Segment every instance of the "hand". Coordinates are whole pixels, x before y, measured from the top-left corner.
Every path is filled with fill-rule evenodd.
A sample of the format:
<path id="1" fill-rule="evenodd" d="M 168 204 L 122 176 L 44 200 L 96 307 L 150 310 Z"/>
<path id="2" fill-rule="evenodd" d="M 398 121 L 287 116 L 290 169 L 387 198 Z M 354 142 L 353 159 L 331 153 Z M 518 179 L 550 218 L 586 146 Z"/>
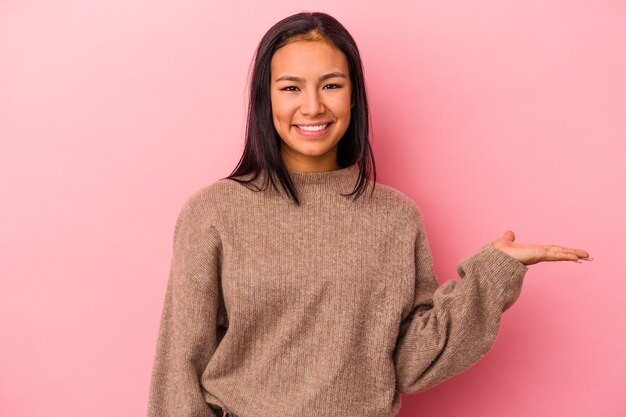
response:
<path id="1" fill-rule="evenodd" d="M 511 230 L 507 230 L 502 237 L 491 243 L 492 246 L 504 252 L 525 265 L 529 265 L 546 261 L 573 261 L 582 264 L 582 260 L 589 261 L 593 260 L 586 251 L 580 249 L 576 249 L 553 245 L 541 245 L 531 244 L 527 245 L 514 243 L 515 235 Z"/>

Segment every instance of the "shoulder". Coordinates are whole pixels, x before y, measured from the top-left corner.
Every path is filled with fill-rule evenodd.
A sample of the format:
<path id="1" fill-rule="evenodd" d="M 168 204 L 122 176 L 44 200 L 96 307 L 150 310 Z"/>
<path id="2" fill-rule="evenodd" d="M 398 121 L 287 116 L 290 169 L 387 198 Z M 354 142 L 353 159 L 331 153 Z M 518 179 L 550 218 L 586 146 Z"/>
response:
<path id="1" fill-rule="evenodd" d="M 386 184 L 377 182 L 375 195 L 379 204 L 383 205 L 386 210 L 391 213 L 397 212 L 399 217 L 403 218 L 406 221 L 413 221 L 417 223 L 421 221 L 421 213 L 417 202 L 403 192 L 398 189 Z"/>
<path id="2" fill-rule="evenodd" d="M 196 222 L 205 223 L 209 223 L 215 226 L 229 226 L 233 221 L 233 216 L 234 208 L 248 206 L 255 203 L 250 197 L 252 193 L 248 189 L 238 182 L 227 178 L 220 178 L 201 187 L 197 188 L 187 195 L 181 205 L 179 217 L 185 218 L 187 217 L 194 218 Z"/>
<path id="3" fill-rule="evenodd" d="M 214 208 L 216 207 L 211 207 L 226 198 L 229 192 L 230 185 L 228 181 L 224 179 L 220 179 L 215 181 L 194 190 L 189 194 L 184 202 L 183 207 L 191 206 L 196 207 L 200 206 L 208 208 Z"/>
<path id="4" fill-rule="evenodd" d="M 227 200 L 230 186 L 225 179 L 220 179 L 215 181 L 194 190 L 184 199 L 180 207 L 176 223 L 176 227 L 187 224 L 197 228 L 208 228 L 216 226 L 220 223 L 221 213 L 224 207 L 228 205 Z"/>

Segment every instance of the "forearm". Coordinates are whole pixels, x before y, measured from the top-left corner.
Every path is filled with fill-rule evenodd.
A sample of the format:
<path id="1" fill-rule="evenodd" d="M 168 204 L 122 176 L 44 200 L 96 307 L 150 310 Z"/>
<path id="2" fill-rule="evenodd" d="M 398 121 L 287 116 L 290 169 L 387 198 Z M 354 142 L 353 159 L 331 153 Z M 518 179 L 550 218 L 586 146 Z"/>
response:
<path id="1" fill-rule="evenodd" d="M 397 384 L 399 392 L 412 393 L 427 389 L 446 379 L 467 369 L 488 352 L 498 333 L 501 314 L 513 304 L 520 294 L 522 283 L 527 267 L 506 254 L 488 245 L 484 245 L 478 253 L 461 261 L 457 268 L 461 281 L 450 280 L 438 287 L 433 293 L 428 306 L 424 303 L 416 304 L 414 314 L 402 323 L 395 354 Z M 432 265 L 421 266 L 423 271 L 432 271 Z M 430 279 L 435 279 L 432 273 Z"/>

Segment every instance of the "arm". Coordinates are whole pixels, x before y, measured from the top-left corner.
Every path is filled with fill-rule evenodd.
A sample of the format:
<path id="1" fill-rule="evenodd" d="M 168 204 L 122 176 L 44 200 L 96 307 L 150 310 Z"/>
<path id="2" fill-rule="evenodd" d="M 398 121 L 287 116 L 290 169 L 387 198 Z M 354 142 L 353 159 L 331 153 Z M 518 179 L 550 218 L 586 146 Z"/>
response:
<path id="1" fill-rule="evenodd" d="M 431 253 L 427 239 L 421 214 L 418 209 L 418 229 L 415 243 L 416 285 L 413 310 L 401 323 L 394 357 L 396 366 L 397 388 L 400 393 L 413 393 L 425 390 L 467 369 L 485 355 L 493 344 L 498 331 L 501 314 L 511 306 L 519 296 L 527 266 L 489 244 L 484 245 L 478 253 L 461 261 L 456 268 L 461 280 L 450 280 L 439 286 L 433 268 Z"/>
<path id="2" fill-rule="evenodd" d="M 159 330 L 149 396 L 148 417 L 216 417 L 204 399 L 200 384 L 200 378 L 217 344 L 216 334 L 218 301 L 218 281 L 221 253 L 221 243 L 216 230 L 210 225 L 206 210 L 206 202 L 190 198 L 183 207 L 176 222 L 173 241 L 173 252 L 169 276 Z"/>

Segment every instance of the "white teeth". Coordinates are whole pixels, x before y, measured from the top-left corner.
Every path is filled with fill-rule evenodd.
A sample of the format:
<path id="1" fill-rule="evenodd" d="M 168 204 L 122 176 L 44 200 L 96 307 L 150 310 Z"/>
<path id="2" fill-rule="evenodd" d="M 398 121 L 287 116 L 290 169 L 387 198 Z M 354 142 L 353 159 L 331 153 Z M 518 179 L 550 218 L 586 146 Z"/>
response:
<path id="1" fill-rule="evenodd" d="M 326 128 L 328 124 L 322 124 L 324 125 L 312 126 L 303 126 L 297 125 L 301 130 L 312 131 L 318 131 L 322 130 Z"/>

